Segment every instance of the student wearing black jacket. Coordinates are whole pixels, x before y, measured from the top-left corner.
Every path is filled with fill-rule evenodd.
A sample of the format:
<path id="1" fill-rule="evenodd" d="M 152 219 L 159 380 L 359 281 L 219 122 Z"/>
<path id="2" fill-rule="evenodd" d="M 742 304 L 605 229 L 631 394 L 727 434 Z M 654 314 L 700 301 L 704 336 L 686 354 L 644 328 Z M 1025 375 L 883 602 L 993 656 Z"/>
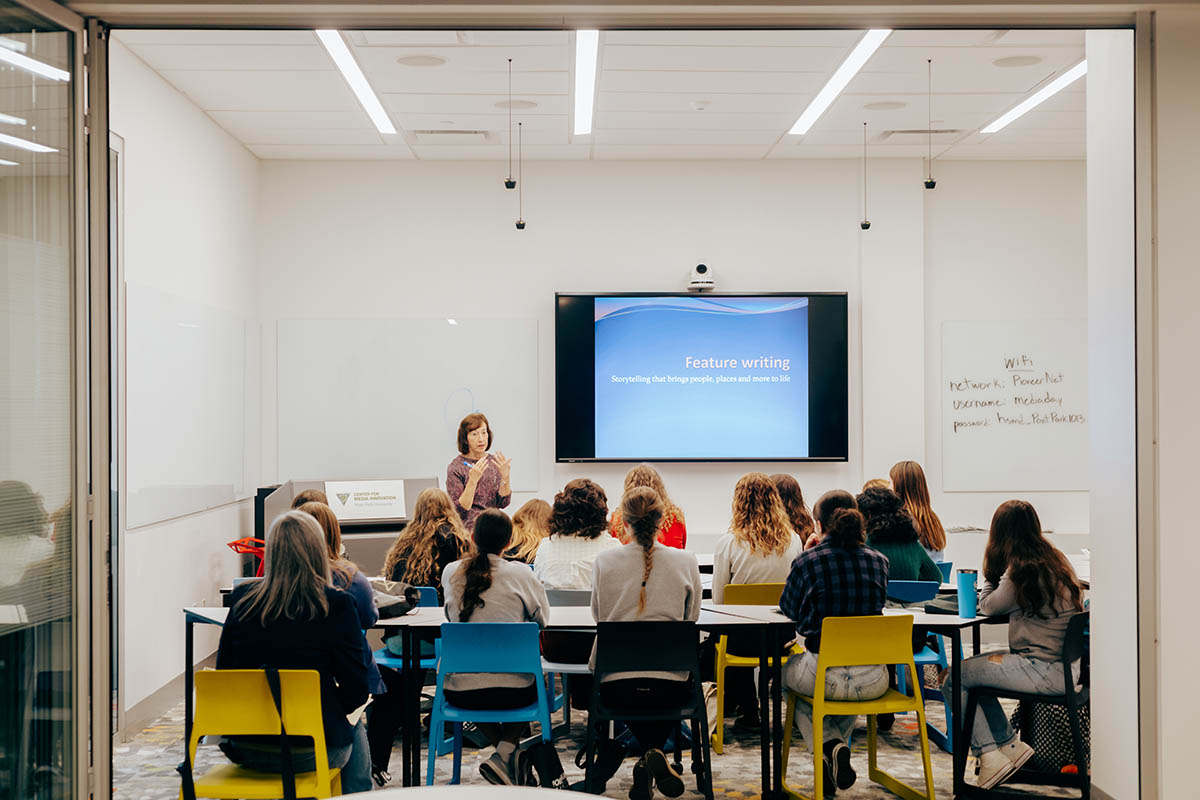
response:
<path id="1" fill-rule="evenodd" d="M 231 609 L 221 635 L 217 658 L 217 669 L 311 669 L 320 673 L 321 701 L 329 766 L 340 768 L 343 792 L 347 794 L 371 789 L 366 729 L 360 712 L 352 724 L 346 717 L 362 708 L 368 697 L 367 669 L 364 654 L 365 645 L 353 600 L 348 594 L 331 586 L 329 561 L 321 528 L 312 516 L 292 510 L 277 518 L 268 533 L 263 581 L 242 585 L 234 591 Z M 282 772 L 278 737 L 238 737 L 221 746 L 231 760 L 252 770 Z M 295 772 L 311 771 L 316 767 L 311 742 L 299 738 L 291 748 Z"/>

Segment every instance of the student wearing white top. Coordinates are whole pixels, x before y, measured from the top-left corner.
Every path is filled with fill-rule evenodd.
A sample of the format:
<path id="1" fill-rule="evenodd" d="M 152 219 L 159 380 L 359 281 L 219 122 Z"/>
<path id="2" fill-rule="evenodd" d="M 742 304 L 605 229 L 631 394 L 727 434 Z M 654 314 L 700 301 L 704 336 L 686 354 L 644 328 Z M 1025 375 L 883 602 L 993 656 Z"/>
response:
<path id="1" fill-rule="evenodd" d="M 567 483 L 562 491 L 556 495 L 550 520 L 550 536 L 540 543 L 534 561 L 533 573 L 548 589 L 575 589 L 584 590 L 592 588 L 592 567 L 596 557 L 600 553 L 620 546 L 621 542 L 604 534 L 607 520 L 607 498 L 603 489 L 589 479 L 576 479 Z"/>
<path id="2" fill-rule="evenodd" d="M 742 477 L 735 486 L 730 531 L 721 537 L 715 549 L 712 591 L 714 603 L 723 603 L 726 586 L 730 584 L 785 583 L 790 573 L 792 561 L 803 551 L 804 542 L 794 530 L 775 482 L 764 473 L 754 472 Z M 738 712 L 737 725 L 756 729 L 760 722 L 752 668 L 729 668 L 726 673 L 726 690 L 730 709 Z M 760 645 L 758 634 L 746 636 L 731 636 L 728 643 L 730 652 L 739 655 L 755 655 Z"/>
<path id="3" fill-rule="evenodd" d="M 505 512 L 495 508 L 483 510 L 476 519 L 472 534 L 474 547 L 467 558 L 449 564 L 443 574 L 446 618 L 452 622 L 536 622 L 543 628 L 549 620 L 549 606 L 545 591 L 523 563 L 506 561 L 502 556 L 511 541 L 512 523 Z M 483 710 L 519 708 L 536 702 L 537 692 L 533 677 L 519 674 L 480 673 L 448 675 L 444 682 L 446 699 L 459 707 Z M 480 765 L 480 773 L 489 783 L 511 785 L 521 772 L 518 742 L 526 723 L 476 723 L 495 748 L 495 752 Z"/>

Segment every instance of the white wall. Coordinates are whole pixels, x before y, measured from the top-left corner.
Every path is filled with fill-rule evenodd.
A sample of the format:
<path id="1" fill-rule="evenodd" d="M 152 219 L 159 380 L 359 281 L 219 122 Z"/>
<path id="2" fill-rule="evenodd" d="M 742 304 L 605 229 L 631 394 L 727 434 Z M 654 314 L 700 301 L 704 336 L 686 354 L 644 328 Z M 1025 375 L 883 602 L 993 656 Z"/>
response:
<path id="1" fill-rule="evenodd" d="M 125 279 L 240 316 L 253 318 L 257 313 L 256 235 L 258 220 L 258 160 L 115 39 L 110 48 L 111 91 L 110 100 L 111 129 L 124 139 Z M 219 603 L 218 587 L 227 583 L 238 567 L 238 559 L 223 543 L 253 533 L 251 504 L 241 502 L 132 530 L 124 536 L 125 592 L 121 610 L 123 630 L 120 658 L 124 668 L 122 703 L 127 710 L 182 673 L 184 657 L 182 606 Z M 177 409 L 169 407 L 143 408 L 162 428 L 178 430 Z M 214 631 L 199 631 L 196 656 L 204 658 L 216 648 Z M 246 433 L 251 466 L 256 469 L 257 431 L 252 423 Z M 175 456 L 188 458 L 186 445 Z M 127 341 L 130 351 L 140 344 Z"/>
<path id="2" fill-rule="evenodd" d="M 1200 538 L 1196 534 L 1195 500 L 1200 494 L 1200 472 L 1195 464 L 1200 448 L 1200 426 L 1196 421 L 1196 398 L 1200 393 L 1200 373 L 1197 369 L 1197 345 L 1200 341 L 1200 316 L 1196 306 L 1200 293 L 1200 269 L 1196 268 L 1200 246 L 1200 227 L 1197 223 L 1197 188 L 1200 184 L 1200 158 L 1195 145 L 1200 124 L 1200 9 L 1159 10 L 1155 20 L 1156 206 L 1157 316 L 1154 333 L 1157 339 L 1157 496 L 1159 692 L 1159 798 L 1181 798 L 1195 795 L 1194 747 L 1198 712 L 1195 673 L 1200 662 L 1200 642 L 1194 621 L 1196 565 L 1200 563 Z"/>
<path id="3" fill-rule="evenodd" d="M 274 162 L 263 162 L 261 318 L 264 338 L 264 475 L 280 480 L 295 476 L 275 475 L 273 325 L 280 318 L 510 316 L 536 318 L 540 323 L 541 403 L 539 496 L 550 497 L 569 478 L 585 474 L 601 482 L 615 501 L 626 465 L 557 465 L 553 463 L 553 295 L 555 291 L 678 290 L 689 267 L 700 260 L 714 267 L 721 290 L 847 290 L 850 294 L 850 463 L 790 465 L 811 501 L 831 487 L 855 489 L 902 457 L 930 461 L 940 487 L 935 387 L 925 377 L 939 374 L 940 351 L 929 342 L 942 320 L 963 318 L 964 309 L 984 309 L 995 319 L 1086 314 L 1083 163 L 945 163 L 935 192 L 922 189 L 920 161 L 875 162 L 871 167 L 872 229 L 859 232 L 858 162 L 544 163 L 526 165 L 526 231 L 514 230 L 515 197 L 502 188 L 495 164 Z M 687 513 L 695 549 L 727 526 L 733 482 L 748 469 L 777 470 L 780 464 L 662 464 L 669 490 Z M 1035 497 L 1048 527 L 1087 529 L 1087 493 L 1049 493 Z M 986 524 L 1002 496 L 938 496 L 947 524 Z"/>

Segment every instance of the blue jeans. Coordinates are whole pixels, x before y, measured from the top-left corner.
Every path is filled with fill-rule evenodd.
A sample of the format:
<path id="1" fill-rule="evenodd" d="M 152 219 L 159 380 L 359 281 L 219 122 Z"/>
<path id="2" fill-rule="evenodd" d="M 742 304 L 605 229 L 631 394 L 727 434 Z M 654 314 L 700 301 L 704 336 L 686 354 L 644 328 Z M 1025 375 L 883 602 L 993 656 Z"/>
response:
<path id="1" fill-rule="evenodd" d="M 1038 694 L 1058 695 L 1063 692 L 1062 662 L 1041 660 L 1009 652 L 977 655 L 962 662 L 961 671 L 963 685 L 960 689 L 961 707 L 965 715 L 968 688 L 984 686 Z M 997 698 L 980 696 L 971 734 L 971 750 L 975 756 L 1004 747 L 1011 743 L 1015 736 L 1006 714 Z M 948 678 L 941 688 L 948 702 L 952 702 L 954 687 Z M 1077 665 L 1073 672 L 1077 675 Z"/>
<path id="2" fill-rule="evenodd" d="M 826 669 L 825 698 L 834 701 L 850 700 L 854 701 L 875 699 L 885 694 L 889 687 L 889 673 L 883 665 L 834 667 Z M 791 658 L 784 666 L 783 683 L 788 689 L 806 696 L 812 696 L 815 689 L 818 654 L 806 650 L 801 656 Z M 858 717 L 842 715 L 826 715 L 823 719 L 823 742 L 836 738 L 849 745 Z M 806 743 L 812 748 L 813 734 L 812 707 L 805 702 L 796 701 L 796 722 Z"/>
<path id="3" fill-rule="evenodd" d="M 347 794 L 370 791 L 373 787 L 370 771 L 371 764 L 364 718 L 360 718 L 354 729 L 352 744 L 326 748 L 329 768 L 340 768 L 342 793 Z M 247 769 L 264 772 L 282 773 L 282 760 L 278 742 L 254 741 L 239 741 L 235 739 L 226 742 L 222 749 L 233 762 Z M 310 745 L 292 748 L 292 760 L 294 773 L 315 771 L 315 755 Z"/>

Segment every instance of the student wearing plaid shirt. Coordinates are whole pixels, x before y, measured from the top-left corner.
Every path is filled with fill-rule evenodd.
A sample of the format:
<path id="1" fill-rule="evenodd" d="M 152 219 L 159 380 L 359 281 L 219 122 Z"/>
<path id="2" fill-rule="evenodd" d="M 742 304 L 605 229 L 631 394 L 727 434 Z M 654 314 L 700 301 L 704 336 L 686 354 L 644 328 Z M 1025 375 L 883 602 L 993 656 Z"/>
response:
<path id="1" fill-rule="evenodd" d="M 864 521 L 849 493 L 838 491 L 823 495 L 815 509 L 818 524 L 825 537 L 820 543 L 795 559 L 780 602 L 780 609 L 796 623 L 797 632 L 804 640 L 806 650 L 800 657 L 789 660 L 784 669 L 783 683 L 791 690 L 808 697 L 814 693 L 822 621 L 829 616 L 860 616 L 880 614 L 886 601 L 889 566 L 887 557 L 865 545 Z M 857 721 L 857 716 L 825 716 L 823 733 L 824 789 L 826 798 L 853 785 L 857 777 L 851 765 L 849 743 Z M 884 665 L 829 668 L 826 673 L 826 698 L 832 700 L 867 700 L 881 697 L 889 687 L 889 675 Z M 813 742 L 811 706 L 800 702 L 796 708 L 796 719 L 806 742 Z"/>

